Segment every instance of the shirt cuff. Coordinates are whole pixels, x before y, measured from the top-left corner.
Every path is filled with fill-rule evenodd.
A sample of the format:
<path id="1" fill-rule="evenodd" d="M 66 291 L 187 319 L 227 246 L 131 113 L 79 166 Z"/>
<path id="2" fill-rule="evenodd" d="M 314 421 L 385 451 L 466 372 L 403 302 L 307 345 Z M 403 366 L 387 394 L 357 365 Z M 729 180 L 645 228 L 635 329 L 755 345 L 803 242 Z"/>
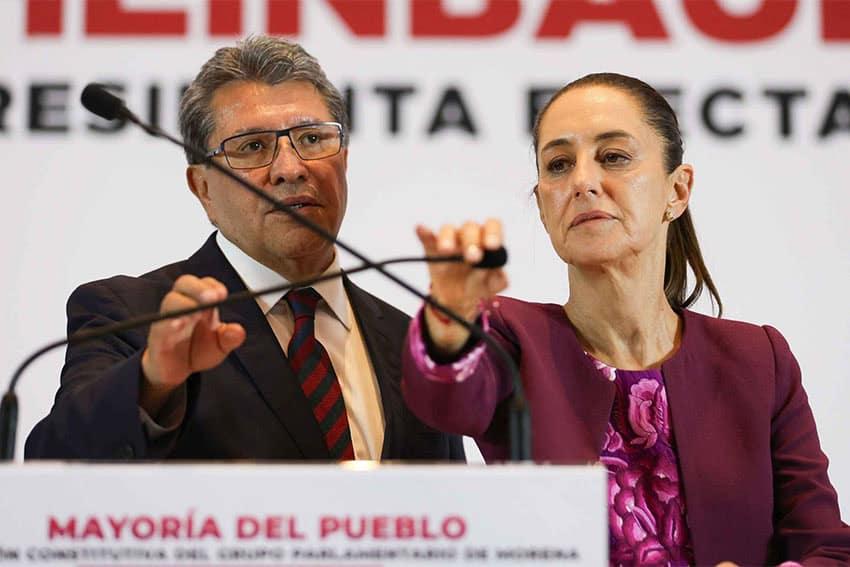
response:
<path id="1" fill-rule="evenodd" d="M 475 370 L 486 348 L 485 343 L 476 341 L 471 336 L 470 340 L 458 354 L 459 358 L 455 360 L 435 360 L 436 356 L 429 354 L 428 344 L 430 340 L 426 325 L 424 325 L 423 306 L 412 320 L 409 333 L 410 339 L 410 349 L 413 360 L 419 372 L 423 374 L 429 380 L 446 383 L 459 383 L 467 379 Z M 489 321 L 485 310 L 480 317 L 480 324 L 485 332 L 489 332 Z"/>
<path id="2" fill-rule="evenodd" d="M 163 406 L 156 415 L 154 420 L 143 408 L 139 407 L 140 416 L 147 436 L 150 441 L 155 441 L 164 437 L 174 432 L 179 428 L 185 417 L 187 408 L 187 389 L 185 383 L 174 391 L 168 398 Z"/>

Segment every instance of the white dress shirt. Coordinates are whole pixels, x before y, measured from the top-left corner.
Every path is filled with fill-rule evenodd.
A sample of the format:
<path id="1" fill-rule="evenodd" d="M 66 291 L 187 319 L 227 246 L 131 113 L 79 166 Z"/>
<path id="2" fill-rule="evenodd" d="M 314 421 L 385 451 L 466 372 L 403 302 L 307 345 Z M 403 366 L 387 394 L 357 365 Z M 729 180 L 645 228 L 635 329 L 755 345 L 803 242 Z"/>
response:
<path id="1" fill-rule="evenodd" d="M 383 443 L 385 424 L 379 387 L 367 350 L 341 278 L 337 278 L 312 285 L 322 299 L 317 306 L 315 322 L 315 336 L 328 353 L 339 382 L 344 399 L 356 460 L 380 460 Z M 218 232 L 215 239 L 223 253 L 250 291 L 288 283 L 283 277 L 250 257 Z M 294 330 L 294 318 L 288 304 L 281 295 L 257 297 L 256 301 L 267 319 L 283 351 L 286 351 Z M 335 272 L 340 269 L 336 255 L 325 273 Z"/>

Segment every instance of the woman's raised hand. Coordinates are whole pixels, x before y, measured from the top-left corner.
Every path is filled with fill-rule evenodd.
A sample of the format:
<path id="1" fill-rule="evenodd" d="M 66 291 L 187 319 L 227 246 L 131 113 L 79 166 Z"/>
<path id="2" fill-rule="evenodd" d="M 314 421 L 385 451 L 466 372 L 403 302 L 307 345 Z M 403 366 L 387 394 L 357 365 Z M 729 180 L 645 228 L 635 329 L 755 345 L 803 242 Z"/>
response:
<path id="1" fill-rule="evenodd" d="M 478 317 L 481 302 L 495 295 L 507 287 L 508 281 L 502 268 L 486 269 L 476 268 L 472 266 L 482 260 L 484 250 L 496 250 L 503 245 L 502 226 L 498 220 L 489 219 L 484 223 L 467 222 L 460 226 L 443 225 L 437 234 L 423 226 L 417 226 L 416 231 L 427 256 L 463 255 L 465 263 L 430 263 L 431 297 L 471 323 Z M 444 353 L 454 353 L 461 349 L 468 339 L 469 332 L 429 306 L 425 311 L 425 320 L 433 343 Z"/>

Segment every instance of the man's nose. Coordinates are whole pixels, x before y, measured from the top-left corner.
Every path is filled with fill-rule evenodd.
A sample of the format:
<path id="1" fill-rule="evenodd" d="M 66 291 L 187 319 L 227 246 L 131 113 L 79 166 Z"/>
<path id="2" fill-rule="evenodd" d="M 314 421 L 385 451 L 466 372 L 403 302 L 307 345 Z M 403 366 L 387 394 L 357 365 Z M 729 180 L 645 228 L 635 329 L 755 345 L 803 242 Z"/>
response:
<path id="1" fill-rule="evenodd" d="M 272 184 L 287 183 L 294 183 L 305 180 L 307 175 L 307 169 L 303 161 L 294 150 L 288 138 L 283 137 L 278 140 L 278 151 L 270 167 L 270 175 Z"/>

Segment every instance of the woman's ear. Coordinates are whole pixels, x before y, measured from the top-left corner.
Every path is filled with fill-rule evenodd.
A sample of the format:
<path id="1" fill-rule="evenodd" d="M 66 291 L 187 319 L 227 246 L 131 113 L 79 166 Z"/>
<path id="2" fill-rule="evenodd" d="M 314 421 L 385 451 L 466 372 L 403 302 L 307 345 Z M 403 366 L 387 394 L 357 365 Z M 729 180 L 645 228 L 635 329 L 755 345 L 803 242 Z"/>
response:
<path id="1" fill-rule="evenodd" d="M 667 209 L 672 211 L 675 218 L 681 216 L 688 206 L 692 190 L 694 178 L 694 174 L 693 167 L 689 164 L 681 164 L 670 174 L 671 184 L 671 189 L 668 198 Z"/>
<path id="2" fill-rule="evenodd" d="M 544 209 L 541 205 L 541 200 L 539 192 L 539 186 L 536 184 L 533 189 L 533 193 L 535 197 L 538 208 L 540 219 L 547 233 L 549 232 L 548 227 L 544 213 Z"/>

